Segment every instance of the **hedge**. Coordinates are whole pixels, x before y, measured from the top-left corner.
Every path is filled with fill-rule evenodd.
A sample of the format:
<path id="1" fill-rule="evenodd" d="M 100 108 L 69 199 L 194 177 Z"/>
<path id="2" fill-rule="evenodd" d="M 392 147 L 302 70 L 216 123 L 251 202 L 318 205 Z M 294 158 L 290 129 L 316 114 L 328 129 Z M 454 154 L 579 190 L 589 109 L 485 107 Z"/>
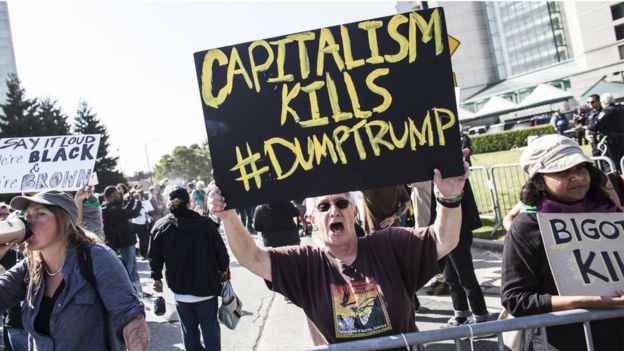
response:
<path id="1" fill-rule="evenodd" d="M 475 136 L 471 136 L 471 149 L 473 154 L 509 150 L 515 147 L 526 146 L 527 144 L 527 138 L 530 136 L 537 136 L 547 134 L 552 134 L 556 132 L 551 124 L 525 128 L 523 129 L 513 130 Z"/>

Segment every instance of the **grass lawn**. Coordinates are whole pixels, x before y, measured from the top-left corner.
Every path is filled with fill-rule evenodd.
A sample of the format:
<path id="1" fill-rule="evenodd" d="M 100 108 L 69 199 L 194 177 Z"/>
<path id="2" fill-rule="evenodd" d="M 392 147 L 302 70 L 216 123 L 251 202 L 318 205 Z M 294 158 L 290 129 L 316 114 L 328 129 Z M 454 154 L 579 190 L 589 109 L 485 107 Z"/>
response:
<path id="1" fill-rule="evenodd" d="M 493 177 L 494 183 L 490 184 L 484 169 L 475 169 L 471 174 L 470 179 L 475 197 L 483 222 L 483 227 L 474 232 L 476 236 L 484 238 L 500 238 L 504 236 L 505 232 L 501 225 L 496 234 L 491 235 L 493 229 L 495 225 L 495 216 L 494 207 L 491 196 L 491 189 L 495 189 L 498 199 L 501 216 L 504 216 L 519 200 L 520 189 L 526 181 L 526 175 L 518 165 L 513 166 L 509 165 L 519 163 L 520 156 L 523 150 L 517 148 L 516 150 L 502 151 L 489 153 L 477 154 L 471 157 L 473 167 L 481 166 L 486 168 Z M 589 145 L 585 145 L 581 147 L 587 155 L 591 155 L 591 149 Z"/>

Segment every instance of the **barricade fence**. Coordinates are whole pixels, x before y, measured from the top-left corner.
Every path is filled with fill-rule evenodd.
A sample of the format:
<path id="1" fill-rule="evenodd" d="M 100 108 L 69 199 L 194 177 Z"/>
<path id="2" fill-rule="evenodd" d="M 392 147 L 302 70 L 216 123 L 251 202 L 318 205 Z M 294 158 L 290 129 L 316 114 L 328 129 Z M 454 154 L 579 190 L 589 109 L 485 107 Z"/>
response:
<path id="1" fill-rule="evenodd" d="M 469 338 L 472 344 L 475 337 L 496 335 L 499 350 L 511 350 L 505 346 L 503 339 L 503 333 L 513 331 L 524 330 L 526 335 L 538 328 L 544 341 L 544 350 L 548 350 L 546 327 L 576 323 L 583 323 L 587 350 L 594 350 L 589 321 L 624 317 L 624 309 L 596 310 L 577 309 L 575 310 L 563 311 L 475 324 L 443 329 L 394 335 L 328 345 L 317 346 L 308 350 L 357 351 L 381 350 L 392 348 L 404 348 L 408 350 L 417 350 L 416 345 L 425 345 L 431 343 L 453 340 L 457 351 L 462 350 L 462 339 Z M 474 344 L 469 346 L 469 349 L 473 349 Z M 525 343 L 525 350 L 529 344 Z"/>
<path id="2" fill-rule="evenodd" d="M 470 167 L 471 173 L 470 180 L 479 212 L 482 218 L 493 218 L 495 222 L 491 235 L 494 235 L 501 226 L 504 217 L 520 200 L 520 194 L 522 186 L 526 183 L 528 176 L 521 168 L 520 163 L 514 163 L 512 164 L 505 164 L 495 165 L 487 169 L 481 166 Z M 615 169 L 615 163 L 609 158 L 605 156 L 592 157 L 597 167 L 604 172 L 609 172 Z M 624 157 L 621 161 L 624 168 Z"/>
<path id="3" fill-rule="evenodd" d="M 470 167 L 470 182 L 479 211 L 480 216 L 484 218 L 497 219 L 496 209 L 496 205 L 494 201 L 494 197 L 492 193 L 493 189 L 492 183 L 489 176 L 486 168 L 482 166 L 477 166 L 473 167 Z"/>

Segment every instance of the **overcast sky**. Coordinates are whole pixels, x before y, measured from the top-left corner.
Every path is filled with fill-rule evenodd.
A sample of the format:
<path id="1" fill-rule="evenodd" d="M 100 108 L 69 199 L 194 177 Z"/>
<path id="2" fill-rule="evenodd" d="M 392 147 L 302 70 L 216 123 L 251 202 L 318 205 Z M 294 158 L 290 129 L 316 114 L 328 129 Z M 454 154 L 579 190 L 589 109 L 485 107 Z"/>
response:
<path id="1" fill-rule="evenodd" d="M 73 119 L 79 99 L 86 99 L 110 132 L 111 153 L 120 156 L 120 169 L 129 175 L 147 168 L 146 148 L 152 170 L 163 154 L 171 152 L 175 146 L 199 143 L 206 138 L 198 86 L 192 55 L 198 51 L 296 32 L 394 14 L 396 1 L 353 1 L 345 2 L 323 1 L 310 2 L 292 1 L 267 2 L 263 1 L 241 2 L 230 1 L 160 2 L 145 1 L 139 2 L 31 2 L 13 1 L 8 4 L 18 72 L 29 97 L 52 97 Z"/>

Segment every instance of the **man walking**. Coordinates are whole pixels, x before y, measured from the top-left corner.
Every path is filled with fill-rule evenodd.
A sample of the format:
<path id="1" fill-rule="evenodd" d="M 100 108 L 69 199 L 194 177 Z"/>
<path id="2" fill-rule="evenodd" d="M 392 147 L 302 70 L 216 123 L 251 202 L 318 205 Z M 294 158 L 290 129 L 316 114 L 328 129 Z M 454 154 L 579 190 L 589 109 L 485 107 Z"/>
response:
<path id="1" fill-rule="evenodd" d="M 150 260 L 151 275 L 154 280 L 154 291 L 162 293 L 162 270 L 166 265 L 166 277 L 168 285 L 174 293 L 176 308 L 180 318 L 184 347 L 186 351 L 205 350 L 220 350 L 220 330 L 217 314 L 218 303 L 217 298 L 220 292 L 221 282 L 229 278 L 229 257 L 225 245 L 217 228 L 212 220 L 190 209 L 190 195 L 184 188 L 178 187 L 169 194 L 169 208 L 171 213 L 160 219 L 153 227 L 148 256 Z M 200 328 L 204 344 L 200 344 Z"/>
<path id="2" fill-rule="evenodd" d="M 131 219 L 138 216 L 142 210 L 142 205 L 137 193 L 124 204 L 121 193 L 116 186 L 107 186 L 104 191 L 104 203 L 102 207 L 102 214 L 106 244 L 119 254 L 129 275 L 131 281 L 139 297 L 143 297 L 142 289 L 136 263 L 136 251 L 135 246 L 137 242 L 136 237 L 132 228 Z"/>

